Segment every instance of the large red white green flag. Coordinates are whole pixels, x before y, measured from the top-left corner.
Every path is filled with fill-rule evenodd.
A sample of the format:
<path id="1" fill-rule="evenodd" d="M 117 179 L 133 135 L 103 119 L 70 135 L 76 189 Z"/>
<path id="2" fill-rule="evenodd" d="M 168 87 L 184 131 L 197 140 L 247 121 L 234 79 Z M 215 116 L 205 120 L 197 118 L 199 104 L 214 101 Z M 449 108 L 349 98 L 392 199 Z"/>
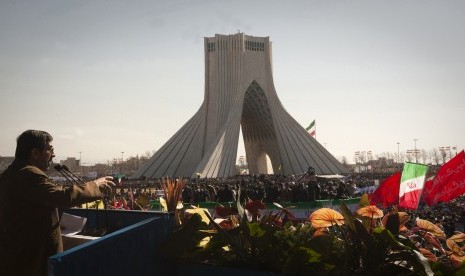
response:
<path id="1" fill-rule="evenodd" d="M 316 129 L 315 120 L 313 120 L 310 125 L 306 128 L 307 132 L 313 137 L 317 136 L 316 135 Z"/>
<path id="2" fill-rule="evenodd" d="M 402 173 L 400 185 L 399 190 L 399 206 L 409 209 L 416 209 L 418 206 L 423 188 L 426 175 L 429 166 L 420 164 L 406 162 L 404 166 Z"/>

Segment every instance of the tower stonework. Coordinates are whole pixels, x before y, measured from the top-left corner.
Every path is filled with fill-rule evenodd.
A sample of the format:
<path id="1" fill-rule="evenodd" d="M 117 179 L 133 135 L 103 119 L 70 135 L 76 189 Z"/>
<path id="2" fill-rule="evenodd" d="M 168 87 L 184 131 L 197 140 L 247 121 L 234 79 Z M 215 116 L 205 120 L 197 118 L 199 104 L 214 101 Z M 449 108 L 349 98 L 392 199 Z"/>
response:
<path id="1" fill-rule="evenodd" d="M 203 177 L 227 177 L 236 174 L 235 165 L 240 129 L 241 125 L 249 171 L 251 174 L 267 172 L 266 155 L 270 158 L 273 170 L 287 175 L 305 172 L 310 166 L 315 169 L 316 174 L 343 174 L 347 171 L 330 153 L 286 112 L 278 97 L 273 82 L 271 44 L 268 37 L 260 37 L 248 36 L 242 33 L 230 35 L 217 35 L 204 39 L 205 63 L 205 88 L 204 101 L 195 115 L 176 132 L 136 173 L 136 177 L 158 178 L 166 176 L 175 177 L 190 177 L 198 173 Z"/>

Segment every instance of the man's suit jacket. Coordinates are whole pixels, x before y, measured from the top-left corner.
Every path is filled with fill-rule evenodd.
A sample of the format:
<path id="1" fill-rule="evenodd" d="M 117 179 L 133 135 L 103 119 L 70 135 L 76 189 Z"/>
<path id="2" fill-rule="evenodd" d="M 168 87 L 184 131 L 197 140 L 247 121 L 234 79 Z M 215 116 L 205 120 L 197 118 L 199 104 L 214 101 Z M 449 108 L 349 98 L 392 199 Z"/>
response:
<path id="1" fill-rule="evenodd" d="M 34 166 L 30 166 L 23 162 L 15 160 L 0 177 L 0 275 L 46 275 L 47 269 L 47 257 L 63 251 L 58 208 L 67 208 L 98 199 L 102 196 L 94 180 L 81 185 L 75 185 L 71 187 L 64 187 L 54 184 L 43 171 Z"/>

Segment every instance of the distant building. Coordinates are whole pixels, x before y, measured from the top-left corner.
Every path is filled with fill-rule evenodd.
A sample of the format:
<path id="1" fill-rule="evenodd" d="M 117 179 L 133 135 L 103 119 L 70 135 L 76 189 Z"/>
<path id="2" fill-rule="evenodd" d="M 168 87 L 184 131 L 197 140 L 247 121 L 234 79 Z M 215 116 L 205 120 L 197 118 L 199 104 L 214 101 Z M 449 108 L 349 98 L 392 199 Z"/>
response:
<path id="1" fill-rule="evenodd" d="M 79 171 L 80 160 L 75 159 L 77 158 L 71 157 L 69 157 L 65 160 L 60 160 L 60 164 L 63 165 L 67 166 L 69 170 L 75 172 Z"/>
<path id="2" fill-rule="evenodd" d="M 380 158 L 368 161 L 363 163 L 359 163 L 351 165 L 352 167 L 351 171 L 356 173 L 367 172 L 394 172 L 398 170 L 398 164 L 395 163 L 394 159 L 384 157 L 380 157 Z"/>

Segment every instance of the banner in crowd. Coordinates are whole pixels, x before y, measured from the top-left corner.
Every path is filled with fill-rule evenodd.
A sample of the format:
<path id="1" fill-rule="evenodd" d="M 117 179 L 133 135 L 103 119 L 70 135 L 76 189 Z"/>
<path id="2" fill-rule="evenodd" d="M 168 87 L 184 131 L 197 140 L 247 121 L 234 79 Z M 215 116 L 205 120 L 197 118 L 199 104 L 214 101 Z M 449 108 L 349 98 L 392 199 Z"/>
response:
<path id="1" fill-rule="evenodd" d="M 384 180 L 374 192 L 373 194 L 369 195 L 370 199 L 370 203 L 374 205 L 380 204 L 385 207 L 393 205 L 397 205 L 399 201 L 399 188 L 401 176 L 401 172 L 399 171 L 390 176 Z"/>
<path id="2" fill-rule="evenodd" d="M 429 166 L 420 164 L 406 162 L 403 169 L 401 179 L 399 190 L 399 206 L 409 209 L 417 209 L 421 195 L 423 188 L 426 175 Z"/>
<path id="3" fill-rule="evenodd" d="M 373 185 L 369 186 L 368 186 L 360 188 L 355 188 L 355 194 L 359 194 L 360 195 L 366 193 L 366 194 L 370 194 L 374 192 L 377 188 L 377 186 Z"/>
<path id="4" fill-rule="evenodd" d="M 423 201 L 430 206 L 437 204 L 439 202 L 448 202 L 464 194 L 465 192 L 465 156 L 464 151 L 462 151 L 442 166 L 441 167 L 435 177 L 431 180 L 425 183 L 425 190 L 423 196 Z"/>

